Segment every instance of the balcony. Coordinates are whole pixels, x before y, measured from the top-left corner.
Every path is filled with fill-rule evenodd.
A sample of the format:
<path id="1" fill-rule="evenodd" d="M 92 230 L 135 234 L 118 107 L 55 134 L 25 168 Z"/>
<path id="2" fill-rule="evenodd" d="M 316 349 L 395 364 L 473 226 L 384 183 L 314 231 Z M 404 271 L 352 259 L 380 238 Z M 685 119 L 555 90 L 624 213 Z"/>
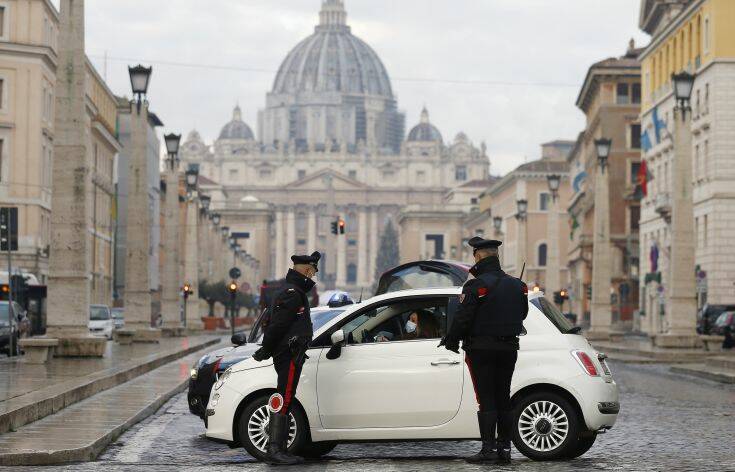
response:
<path id="1" fill-rule="evenodd" d="M 665 219 L 667 223 L 671 221 L 671 200 L 669 192 L 661 192 L 656 195 L 654 202 L 655 210 L 661 217 Z"/>

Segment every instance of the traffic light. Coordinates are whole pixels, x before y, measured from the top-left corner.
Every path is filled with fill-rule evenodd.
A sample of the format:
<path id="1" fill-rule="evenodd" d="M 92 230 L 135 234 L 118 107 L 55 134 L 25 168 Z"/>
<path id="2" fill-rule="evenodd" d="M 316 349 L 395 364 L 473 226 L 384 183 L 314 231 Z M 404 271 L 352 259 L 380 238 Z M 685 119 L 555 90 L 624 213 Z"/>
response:
<path id="1" fill-rule="evenodd" d="M 339 234 L 345 234 L 345 228 L 346 224 L 344 219 L 340 218 L 339 218 L 338 222 L 339 230 Z"/>
<path id="2" fill-rule="evenodd" d="M 554 302 L 558 305 L 562 304 L 563 303 L 563 299 L 561 293 L 563 292 L 559 291 L 555 291 L 554 294 Z"/>
<path id="3" fill-rule="evenodd" d="M 345 229 L 346 225 L 345 220 L 340 217 L 339 216 L 336 220 L 331 223 L 331 231 L 333 235 L 345 234 Z"/>
<path id="4" fill-rule="evenodd" d="M 183 293 L 184 299 L 188 299 L 188 297 L 194 293 L 194 292 L 190 284 L 189 283 L 185 283 L 183 287 Z"/>
<path id="5" fill-rule="evenodd" d="M 235 281 L 231 281 L 228 285 L 227 290 L 228 288 L 228 292 L 232 295 L 236 294 L 236 293 L 238 289 L 237 283 Z"/>
<path id="6" fill-rule="evenodd" d="M 5 251 L 18 251 L 18 207 L 2 207 L 0 210 L 0 250 Z"/>
<path id="7" fill-rule="evenodd" d="M 559 293 L 562 300 L 563 301 L 565 301 L 569 299 L 569 294 L 566 290 L 562 289 Z"/>
<path id="8" fill-rule="evenodd" d="M 590 301 L 592 298 L 592 288 L 591 284 L 586 286 L 586 291 L 587 297 Z"/>
<path id="9" fill-rule="evenodd" d="M 339 220 L 334 220 L 336 221 L 331 222 L 331 233 L 335 235 L 339 234 Z"/>

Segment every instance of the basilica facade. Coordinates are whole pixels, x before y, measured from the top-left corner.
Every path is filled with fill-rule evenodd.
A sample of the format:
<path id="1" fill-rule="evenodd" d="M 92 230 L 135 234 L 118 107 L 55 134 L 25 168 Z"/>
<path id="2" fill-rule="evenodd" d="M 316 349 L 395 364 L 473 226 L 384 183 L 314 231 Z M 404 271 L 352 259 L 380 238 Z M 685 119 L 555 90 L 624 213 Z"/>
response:
<path id="1" fill-rule="evenodd" d="M 239 105 L 213 144 L 205 143 L 197 131 L 190 131 L 179 154 L 184 165 L 199 165 L 202 190 L 212 195 L 212 205 L 244 250 L 256 260 L 260 278 L 282 277 L 290 262 L 289 255 L 317 250 L 324 254 L 319 275 L 323 287 L 346 289 L 355 293 L 372 286 L 381 235 L 389 219 L 398 230 L 401 261 L 423 258 L 459 259 L 463 253 L 462 242 L 468 238 L 463 222 L 477 209 L 477 196 L 488 187 L 490 164 L 484 144 L 477 148 L 463 132 L 448 142 L 431 122 L 426 107 L 420 113 L 418 123 L 405 135 L 405 115 L 400 111 L 387 70 L 373 49 L 351 33 L 343 0 L 323 0 L 316 32 L 296 45 L 283 62 L 258 117 L 258 136 L 243 119 Z M 345 235 L 332 235 L 330 224 L 339 217 L 346 221 Z"/>

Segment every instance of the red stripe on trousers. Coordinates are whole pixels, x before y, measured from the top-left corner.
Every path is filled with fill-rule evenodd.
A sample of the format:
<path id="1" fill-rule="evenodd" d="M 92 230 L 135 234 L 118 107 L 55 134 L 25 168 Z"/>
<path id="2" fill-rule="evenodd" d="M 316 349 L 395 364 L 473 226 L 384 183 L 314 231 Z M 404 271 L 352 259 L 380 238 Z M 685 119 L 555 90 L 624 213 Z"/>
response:
<path id="1" fill-rule="evenodd" d="M 293 361 L 291 361 L 289 366 L 289 370 L 287 382 L 285 392 L 284 404 L 281 411 L 284 415 L 288 412 L 288 408 L 290 404 L 292 397 L 293 382 L 295 374 L 295 366 Z"/>
<path id="2" fill-rule="evenodd" d="M 476 381 L 469 356 L 465 353 L 465 361 L 467 365 L 471 378 L 473 384 L 473 388 L 475 393 L 477 403 L 481 408 L 480 400 L 477 389 Z"/>

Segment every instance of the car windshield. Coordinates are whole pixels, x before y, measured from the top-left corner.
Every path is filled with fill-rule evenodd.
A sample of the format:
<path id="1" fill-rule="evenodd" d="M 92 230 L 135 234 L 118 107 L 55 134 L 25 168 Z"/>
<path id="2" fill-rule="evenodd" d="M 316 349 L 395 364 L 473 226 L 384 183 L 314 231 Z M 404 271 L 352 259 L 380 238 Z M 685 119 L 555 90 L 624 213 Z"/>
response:
<path id="1" fill-rule="evenodd" d="M 539 297 L 530 301 L 535 306 L 563 333 L 571 333 L 576 332 L 575 328 L 572 324 L 561 312 L 556 306 L 556 305 L 550 302 L 545 297 Z"/>
<path id="2" fill-rule="evenodd" d="M 96 306 L 92 306 L 90 309 L 90 320 L 96 320 L 94 321 L 105 320 L 110 320 L 110 315 L 109 311 L 106 307 Z"/>
<path id="3" fill-rule="evenodd" d="M 320 328 L 344 311 L 344 309 L 333 309 L 329 310 L 312 310 L 311 315 L 313 328 L 314 332 Z M 254 326 L 248 341 L 252 342 L 261 343 L 263 335 L 260 328 L 261 328 L 262 314 Z"/>
<path id="4" fill-rule="evenodd" d="M 8 306 L 9 306 L 8 302 L 3 302 L 5 303 L 0 303 L 0 322 L 5 321 L 7 327 L 8 313 Z"/>

